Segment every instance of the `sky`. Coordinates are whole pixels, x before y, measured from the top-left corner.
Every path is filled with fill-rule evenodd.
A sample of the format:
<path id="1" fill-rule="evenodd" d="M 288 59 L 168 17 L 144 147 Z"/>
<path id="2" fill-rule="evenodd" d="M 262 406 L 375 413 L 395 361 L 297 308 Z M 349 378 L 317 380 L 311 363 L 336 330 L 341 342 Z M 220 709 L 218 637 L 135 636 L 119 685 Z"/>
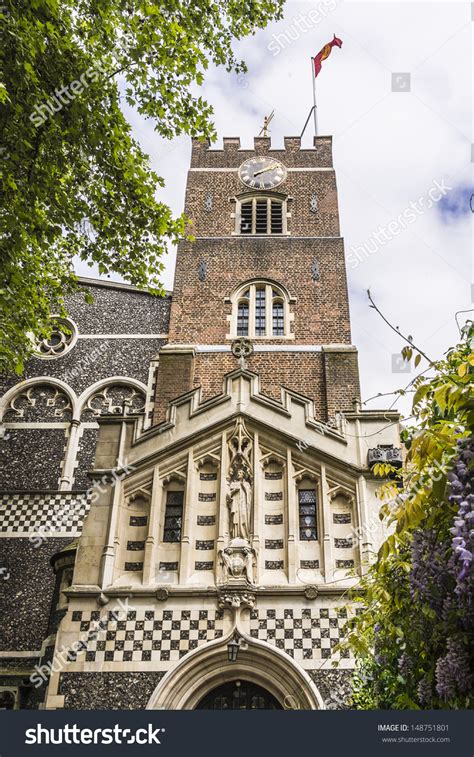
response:
<path id="1" fill-rule="evenodd" d="M 249 74 L 237 76 L 215 67 L 209 71 L 200 92 L 213 107 L 219 147 L 223 136 L 240 136 L 242 147 L 252 148 L 266 113 L 276 110 L 271 126 L 272 147 L 283 147 L 283 137 L 300 134 L 312 103 L 311 58 L 336 34 L 343 42 L 342 49 L 334 48 L 317 79 L 318 125 L 319 135 L 332 135 L 342 233 L 345 240 L 353 341 L 359 350 L 362 396 L 366 408 L 389 407 L 396 398 L 387 394 L 407 385 L 417 373 L 399 359 L 404 343 L 368 305 L 367 288 L 384 315 L 433 359 L 438 359 L 460 336 L 454 313 L 474 307 L 472 256 L 474 204 L 473 69 L 474 2 L 404 2 L 333 0 L 286 0 L 284 18 L 235 45 L 236 52 L 247 62 Z M 183 211 L 186 178 L 190 157 L 190 140 L 184 136 L 168 142 L 155 135 L 152 122 L 127 109 L 133 131 L 166 186 L 157 193 L 177 214 Z M 165 287 L 172 290 L 175 254 L 172 249 L 166 258 Z M 399 399 L 395 407 L 409 416 L 409 397 Z M 303 139 L 303 146 L 312 146 L 311 122 Z M 77 270 L 82 275 L 97 275 L 81 263 Z M 458 323 L 474 316 L 473 312 L 458 315 Z M 423 360 L 416 372 L 427 367 Z M 372 399 L 381 392 L 387 397 Z"/>

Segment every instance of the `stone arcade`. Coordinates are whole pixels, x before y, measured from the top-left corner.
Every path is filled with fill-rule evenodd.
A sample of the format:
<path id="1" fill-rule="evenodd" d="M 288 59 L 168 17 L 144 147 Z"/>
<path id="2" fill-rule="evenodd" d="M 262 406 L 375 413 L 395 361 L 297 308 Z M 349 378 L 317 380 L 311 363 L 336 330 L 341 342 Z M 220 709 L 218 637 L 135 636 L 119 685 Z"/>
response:
<path id="1" fill-rule="evenodd" d="M 3 381 L 1 452 L 2 457 L 0 518 L 2 629 L 0 653 L 0 696 L 3 707 L 224 709 L 345 707 L 353 659 L 336 649 L 351 611 L 347 598 L 383 537 L 371 465 L 379 459 L 400 460 L 397 413 L 361 410 L 356 350 L 351 343 L 343 243 L 340 233 L 330 137 L 316 137 L 312 149 L 301 149 L 299 138 L 286 138 L 284 150 L 271 149 L 270 138 L 255 138 L 254 150 L 241 149 L 239 138 L 226 138 L 220 151 L 194 140 L 184 211 L 193 221 L 194 241 L 179 244 L 173 293 L 160 300 L 123 285 L 82 279 L 94 296 L 94 305 L 85 305 L 81 292 L 68 299 L 69 319 L 57 318 L 52 338 L 38 344 L 23 381 L 13 377 Z"/>

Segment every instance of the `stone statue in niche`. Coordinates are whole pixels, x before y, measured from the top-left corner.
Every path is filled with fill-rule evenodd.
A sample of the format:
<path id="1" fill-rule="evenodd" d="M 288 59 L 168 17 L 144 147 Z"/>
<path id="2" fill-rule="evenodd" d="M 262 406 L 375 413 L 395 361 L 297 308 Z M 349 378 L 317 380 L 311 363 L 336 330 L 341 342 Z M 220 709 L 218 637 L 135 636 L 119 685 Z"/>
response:
<path id="1" fill-rule="evenodd" d="M 242 421 L 239 420 L 229 441 L 230 459 L 229 475 L 227 479 L 227 495 L 226 499 L 229 512 L 229 531 L 231 539 L 242 539 L 249 543 L 252 527 L 253 484 L 250 457 L 252 445 L 251 440 Z"/>
<path id="2" fill-rule="evenodd" d="M 256 563 L 256 552 L 251 546 L 253 515 L 253 482 L 251 456 L 252 448 L 252 440 L 246 429 L 242 420 L 238 420 L 228 442 L 230 455 L 229 474 L 227 478 L 227 492 L 226 499 L 229 516 L 229 543 L 219 552 L 222 569 L 222 581 L 225 586 L 245 586 L 254 584 L 254 567 Z"/>
<path id="3" fill-rule="evenodd" d="M 250 534 L 250 520 L 252 508 L 252 486 L 246 476 L 246 472 L 242 468 L 237 471 L 234 480 L 228 476 L 228 487 L 227 502 L 229 509 L 229 518 L 230 534 L 233 539 L 240 538 L 248 541 Z"/>

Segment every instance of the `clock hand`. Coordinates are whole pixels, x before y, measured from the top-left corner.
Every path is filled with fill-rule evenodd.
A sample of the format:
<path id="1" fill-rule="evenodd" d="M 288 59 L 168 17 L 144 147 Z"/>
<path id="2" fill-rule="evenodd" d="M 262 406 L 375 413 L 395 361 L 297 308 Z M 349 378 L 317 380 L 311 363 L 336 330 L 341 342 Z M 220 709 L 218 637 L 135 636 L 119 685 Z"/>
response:
<path id="1" fill-rule="evenodd" d="M 268 171 L 279 167 L 279 165 L 277 164 L 273 164 L 271 165 L 254 173 L 254 177 Z"/>

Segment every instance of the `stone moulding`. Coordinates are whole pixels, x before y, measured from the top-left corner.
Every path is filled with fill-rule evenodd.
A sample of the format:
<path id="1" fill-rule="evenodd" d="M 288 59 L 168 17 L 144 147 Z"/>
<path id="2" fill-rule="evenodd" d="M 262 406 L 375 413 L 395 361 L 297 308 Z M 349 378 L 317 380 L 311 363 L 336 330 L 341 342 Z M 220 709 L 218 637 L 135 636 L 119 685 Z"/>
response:
<path id="1" fill-rule="evenodd" d="M 206 694 L 225 680 L 240 678 L 256 683 L 266 689 L 278 699 L 284 709 L 295 709 L 310 710 L 325 709 L 324 702 L 316 686 L 308 674 L 298 664 L 282 651 L 267 643 L 253 638 L 242 632 L 240 628 L 233 626 L 227 635 L 206 644 L 187 654 L 164 676 L 148 701 L 146 709 L 193 710 Z M 228 660 L 227 645 L 237 632 L 242 641 L 237 660 L 233 663 Z"/>
<path id="2" fill-rule="evenodd" d="M 218 589 L 218 607 L 222 609 L 227 608 L 253 608 L 255 604 L 256 598 L 255 593 L 249 591 L 245 588 L 231 587 L 225 586 Z"/>

